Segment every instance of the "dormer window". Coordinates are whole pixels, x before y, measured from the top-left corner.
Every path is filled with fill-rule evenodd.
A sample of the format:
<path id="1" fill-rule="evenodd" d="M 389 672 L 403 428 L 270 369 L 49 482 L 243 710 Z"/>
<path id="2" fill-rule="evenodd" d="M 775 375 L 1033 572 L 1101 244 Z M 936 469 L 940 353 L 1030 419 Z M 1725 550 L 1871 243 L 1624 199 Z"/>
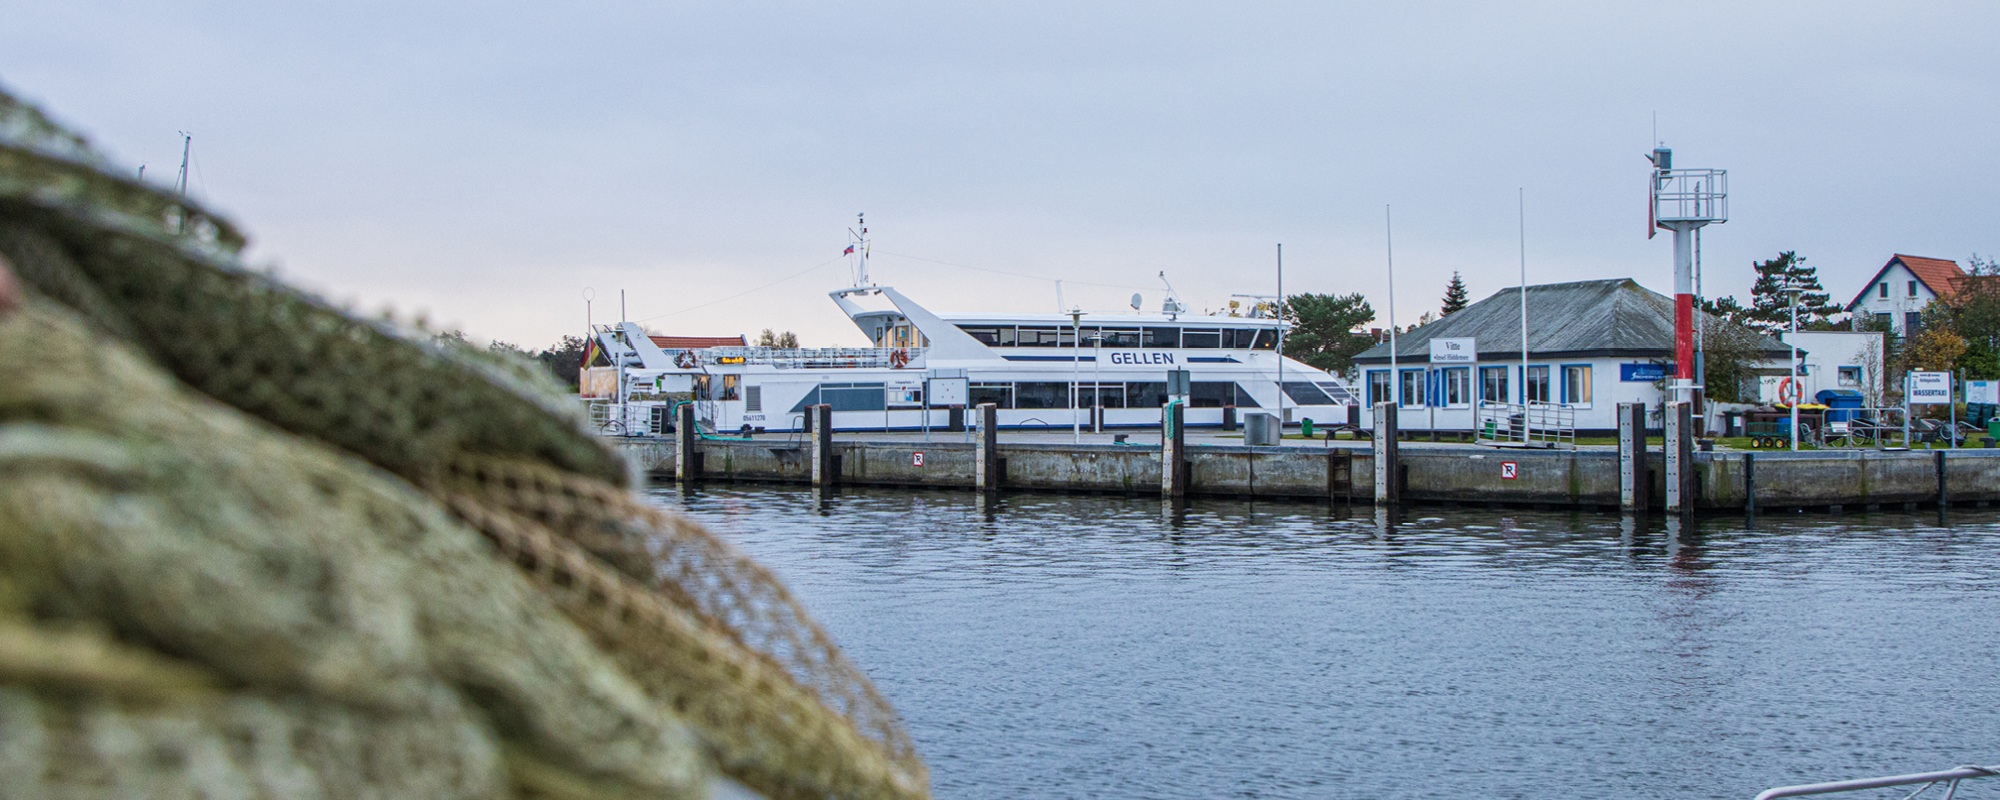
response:
<path id="1" fill-rule="evenodd" d="M 1889 291 L 1887 283 L 1885 282 L 1878 285 L 1879 292 L 1878 297 L 1881 299 L 1886 299 L 1889 295 Z"/>
<path id="2" fill-rule="evenodd" d="M 1918 282 L 1913 280 L 1908 282 L 1908 296 L 1913 298 L 1917 296 L 1917 292 Z"/>

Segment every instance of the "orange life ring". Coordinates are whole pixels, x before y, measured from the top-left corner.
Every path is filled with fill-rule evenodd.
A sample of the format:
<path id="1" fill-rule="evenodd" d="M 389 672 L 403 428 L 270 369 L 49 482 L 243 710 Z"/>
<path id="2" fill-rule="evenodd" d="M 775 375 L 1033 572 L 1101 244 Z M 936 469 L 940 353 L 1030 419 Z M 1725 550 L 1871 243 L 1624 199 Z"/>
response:
<path id="1" fill-rule="evenodd" d="M 695 367 L 697 362 L 696 356 L 690 351 L 684 350 L 675 357 L 675 362 L 678 367 L 684 369 L 690 369 Z"/>
<path id="2" fill-rule="evenodd" d="M 899 348 L 892 351 L 890 358 L 890 364 L 892 368 L 899 369 L 905 368 L 909 361 L 909 355 L 906 349 Z"/>
<path id="3" fill-rule="evenodd" d="M 1778 390 L 1779 403 L 1787 405 L 1798 405 L 1802 399 L 1803 389 L 1802 384 L 1793 377 L 1787 376 L 1780 384 Z"/>

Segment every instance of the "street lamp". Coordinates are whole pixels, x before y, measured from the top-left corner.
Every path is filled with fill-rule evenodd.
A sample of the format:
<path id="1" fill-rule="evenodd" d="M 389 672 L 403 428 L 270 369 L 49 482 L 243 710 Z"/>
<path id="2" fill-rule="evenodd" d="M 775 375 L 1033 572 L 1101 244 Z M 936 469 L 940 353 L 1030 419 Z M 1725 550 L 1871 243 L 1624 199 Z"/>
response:
<path id="1" fill-rule="evenodd" d="M 1800 294 L 1804 287 L 1796 278 L 1787 278 L 1781 289 L 1790 293 L 1791 334 L 1788 338 L 1791 350 L 1790 374 L 1789 381 L 1793 385 L 1794 395 L 1790 408 L 1791 425 L 1790 438 L 1790 449 L 1795 453 L 1799 448 L 1799 406 L 1804 397 L 1803 384 L 1800 379 L 1798 351 L 1796 337 L 1798 330 L 1798 306 Z"/>

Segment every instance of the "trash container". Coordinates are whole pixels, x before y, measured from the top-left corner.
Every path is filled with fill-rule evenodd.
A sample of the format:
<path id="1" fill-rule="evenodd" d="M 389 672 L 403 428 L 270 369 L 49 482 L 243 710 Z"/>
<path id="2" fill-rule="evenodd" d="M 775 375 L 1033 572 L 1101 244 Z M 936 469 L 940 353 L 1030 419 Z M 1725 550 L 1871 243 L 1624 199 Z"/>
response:
<path id="1" fill-rule="evenodd" d="M 1314 436 L 1315 424 L 1313 420 L 1309 417 L 1302 420 L 1302 433 L 1304 437 L 1309 439 Z"/>
<path id="2" fill-rule="evenodd" d="M 1826 418 L 1827 422 L 1848 422 L 1853 420 L 1859 415 L 1859 410 L 1865 408 L 1865 398 L 1857 391 L 1844 389 L 1826 389 L 1816 393 L 1815 398 L 1819 403 L 1828 407 Z"/>

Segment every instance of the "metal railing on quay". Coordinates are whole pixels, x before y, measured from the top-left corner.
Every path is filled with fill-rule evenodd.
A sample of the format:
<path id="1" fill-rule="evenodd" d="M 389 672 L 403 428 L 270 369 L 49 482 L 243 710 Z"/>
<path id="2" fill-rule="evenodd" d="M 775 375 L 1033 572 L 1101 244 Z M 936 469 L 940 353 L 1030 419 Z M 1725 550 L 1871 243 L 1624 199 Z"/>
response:
<path id="1" fill-rule="evenodd" d="M 1943 771 L 1780 787 L 1769 789 L 1757 795 L 1755 800 L 1774 800 L 1784 798 L 1858 791 L 1873 789 L 1921 785 L 1918 789 L 1905 796 L 1905 800 L 1910 800 L 1935 787 L 1944 786 L 1943 800 L 1953 800 L 1960 781 L 2000 776 L 2000 767 L 1986 767 L 1969 765 Z"/>
<path id="2" fill-rule="evenodd" d="M 1474 422 L 1476 441 L 1483 444 L 1525 447 L 1539 446 L 1552 448 L 1573 449 L 1576 445 L 1575 407 L 1568 404 L 1530 402 L 1526 404 L 1481 402 L 1476 410 Z"/>
<path id="3" fill-rule="evenodd" d="M 927 348 L 918 347 L 898 348 L 777 348 L 755 347 L 714 347 L 695 350 L 667 351 L 678 359 L 683 354 L 690 354 L 702 365 L 750 364 L 769 365 L 782 369 L 815 368 L 868 368 L 920 366 Z"/>

